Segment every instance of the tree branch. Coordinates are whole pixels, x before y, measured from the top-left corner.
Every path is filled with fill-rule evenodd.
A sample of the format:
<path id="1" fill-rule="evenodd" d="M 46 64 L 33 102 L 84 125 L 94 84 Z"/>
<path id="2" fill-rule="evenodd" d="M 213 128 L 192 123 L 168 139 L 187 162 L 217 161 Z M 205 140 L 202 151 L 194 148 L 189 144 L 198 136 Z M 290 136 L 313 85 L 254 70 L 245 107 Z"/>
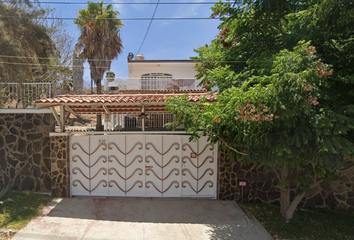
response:
<path id="1" fill-rule="evenodd" d="M 237 153 L 241 155 L 247 156 L 248 154 L 241 152 L 230 146 L 220 137 L 213 132 L 214 131 L 209 130 L 208 131 L 214 135 L 228 148 Z"/>
<path id="2" fill-rule="evenodd" d="M 281 178 L 279 174 L 275 169 L 275 168 L 269 165 L 269 166 L 276 174 L 279 180 L 280 182 L 281 180 Z"/>
<path id="3" fill-rule="evenodd" d="M 316 187 L 322 183 L 324 181 L 322 180 L 318 181 L 316 183 L 316 181 L 311 184 L 309 184 L 309 187 L 312 189 Z"/>
<path id="4" fill-rule="evenodd" d="M 340 169 L 337 170 L 339 171 L 345 171 L 351 169 L 353 166 L 354 168 L 354 164 L 350 165 L 346 167 L 344 167 Z"/>

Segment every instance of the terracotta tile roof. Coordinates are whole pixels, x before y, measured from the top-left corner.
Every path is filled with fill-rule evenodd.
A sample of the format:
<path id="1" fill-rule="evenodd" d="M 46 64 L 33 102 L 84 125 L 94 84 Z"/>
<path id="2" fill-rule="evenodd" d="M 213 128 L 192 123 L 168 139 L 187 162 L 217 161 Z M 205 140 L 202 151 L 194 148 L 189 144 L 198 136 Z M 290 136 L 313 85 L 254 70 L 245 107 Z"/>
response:
<path id="1" fill-rule="evenodd" d="M 141 113 L 142 110 L 142 106 L 138 105 L 105 105 L 106 109 L 113 113 Z M 97 107 L 91 108 L 91 106 L 89 105 L 74 105 L 69 107 L 76 113 L 84 113 L 90 114 L 97 113 L 97 114 L 101 113 L 105 113 L 106 110 L 102 107 Z M 164 113 L 168 111 L 165 109 L 166 105 L 147 105 L 149 106 L 145 106 L 145 112 L 148 113 Z"/>
<path id="2" fill-rule="evenodd" d="M 203 89 L 191 90 L 177 89 L 179 90 L 167 89 L 156 90 L 140 89 L 121 89 L 117 91 L 119 92 L 118 93 L 154 93 L 154 94 L 159 93 L 206 93 L 207 91 Z"/>
<path id="3" fill-rule="evenodd" d="M 174 96 L 182 96 L 187 94 L 181 94 L 171 93 L 166 93 L 164 94 L 115 94 L 77 95 L 62 95 L 52 98 L 41 99 L 33 102 L 38 105 L 45 104 L 66 104 L 75 105 L 104 104 L 110 104 L 110 103 L 114 105 L 118 104 L 141 103 L 165 103 L 167 98 L 171 98 Z M 217 93 L 209 94 L 204 92 L 199 93 L 188 93 L 188 97 L 190 102 L 198 102 L 205 95 L 208 102 L 212 102 L 216 101 Z"/>

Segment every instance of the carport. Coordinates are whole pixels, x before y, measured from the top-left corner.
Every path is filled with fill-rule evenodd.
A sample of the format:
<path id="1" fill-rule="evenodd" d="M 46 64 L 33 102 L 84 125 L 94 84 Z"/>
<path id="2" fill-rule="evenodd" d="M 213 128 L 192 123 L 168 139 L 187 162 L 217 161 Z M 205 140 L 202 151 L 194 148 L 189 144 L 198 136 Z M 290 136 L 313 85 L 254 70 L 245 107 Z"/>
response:
<path id="1" fill-rule="evenodd" d="M 168 197 L 205 197 L 216 198 L 217 190 L 217 146 L 209 144 L 205 136 L 193 142 L 189 142 L 189 136 L 185 132 L 151 131 L 145 131 L 145 117 L 140 117 L 141 125 L 141 131 L 128 132 L 123 129 L 116 131 L 90 132 L 74 132 L 66 133 L 69 137 L 69 148 L 70 196 L 77 196 Z M 83 95 L 66 95 L 53 98 L 42 99 L 35 102 L 38 108 L 50 108 L 60 128 L 60 132 L 65 132 L 65 119 L 68 114 L 130 114 L 134 113 L 143 116 L 150 114 L 165 114 L 166 100 L 175 96 L 187 95 L 190 102 L 197 102 L 204 97 L 209 102 L 214 102 L 217 94 L 208 94 L 201 90 L 192 91 L 180 90 L 149 90 L 149 94 L 143 90 L 131 90 L 132 92 L 125 91 L 119 94 Z M 55 110 L 60 108 L 60 114 Z"/>

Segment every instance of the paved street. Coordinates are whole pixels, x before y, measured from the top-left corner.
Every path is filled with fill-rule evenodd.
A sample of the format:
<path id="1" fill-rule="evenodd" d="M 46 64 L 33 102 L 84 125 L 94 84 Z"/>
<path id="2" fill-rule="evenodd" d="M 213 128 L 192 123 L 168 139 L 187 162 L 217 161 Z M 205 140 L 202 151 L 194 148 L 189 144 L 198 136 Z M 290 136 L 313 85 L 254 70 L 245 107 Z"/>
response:
<path id="1" fill-rule="evenodd" d="M 230 239 L 245 240 L 272 240 L 270 236 L 257 221 L 249 218 L 234 202 L 205 199 L 171 198 L 101 198 L 87 197 L 81 198 L 58 199 L 45 209 L 40 217 L 31 221 L 27 226 L 16 234 L 13 240 L 68 239 L 79 239 L 96 240 L 101 239 L 130 240 L 173 240 L 189 240 L 193 239 L 214 240 L 226 240 Z"/>

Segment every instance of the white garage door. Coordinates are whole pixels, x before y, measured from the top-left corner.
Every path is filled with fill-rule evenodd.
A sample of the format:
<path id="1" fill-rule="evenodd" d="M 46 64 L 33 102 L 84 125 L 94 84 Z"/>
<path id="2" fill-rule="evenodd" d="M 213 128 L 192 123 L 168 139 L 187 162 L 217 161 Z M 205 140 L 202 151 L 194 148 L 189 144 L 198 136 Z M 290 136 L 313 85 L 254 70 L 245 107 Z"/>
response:
<path id="1" fill-rule="evenodd" d="M 196 141 L 189 143 L 189 136 L 183 135 L 125 135 L 107 135 L 75 136 L 71 137 L 70 161 L 71 195 L 90 196 L 120 196 L 143 197 L 179 197 L 183 196 L 190 197 L 216 197 L 217 151 L 216 145 L 209 145 L 207 137 L 203 137 Z"/>

